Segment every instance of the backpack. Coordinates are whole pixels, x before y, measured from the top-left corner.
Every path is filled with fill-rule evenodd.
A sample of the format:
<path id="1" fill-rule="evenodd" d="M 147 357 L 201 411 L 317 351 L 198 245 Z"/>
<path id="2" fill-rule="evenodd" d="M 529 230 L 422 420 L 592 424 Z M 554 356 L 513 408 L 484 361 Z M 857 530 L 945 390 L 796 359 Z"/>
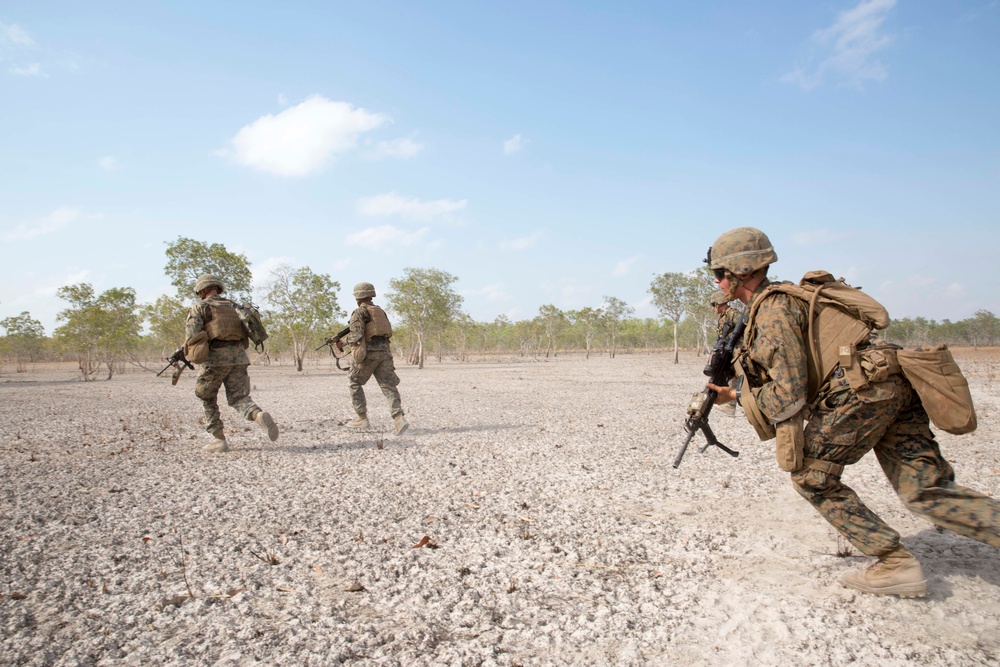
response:
<path id="1" fill-rule="evenodd" d="M 850 286 L 843 279 L 837 280 L 827 271 L 811 271 L 804 276 L 798 285 L 787 282 L 773 283 L 755 300 L 748 314 L 748 323 L 745 338 L 749 347 L 756 332 L 753 325 L 759 307 L 768 295 L 779 292 L 795 297 L 809 305 L 807 340 L 808 344 L 808 396 L 810 401 L 816 395 L 819 389 L 839 365 L 850 376 L 860 371 L 860 365 L 851 362 L 851 357 L 855 357 L 857 344 L 867 341 L 873 330 L 886 328 L 891 323 L 886 309 L 877 301 L 857 288 Z M 862 380 L 860 384 L 868 384 Z"/>
<path id="2" fill-rule="evenodd" d="M 257 306 L 248 301 L 242 304 L 234 304 L 235 309 L 240 319 L 248 338 L 253 344 L 258 353 L 263 352 L 264 346 L 264 342 L 269 336 L 264 326 Z"/>
<path id="3" fill-rule="evenodd" d="M 858 351 L 857 345 L 868 340 L 874 330 L 886 328 L 891 323 L 886 309 L 869 295 L 824 271 L 813 271 L 806 274 L 797 286 L 786 282 L 769 285 L 753 305 L 749 314 L 747 345 L 753 340 L 752 324 L 761 303 L 768 294 L 778 292 L 789 294 L 809 304 L 808 345 L 808 400 L 812 401 L 822 385 L 839 365 L 853 389 L 862 396 L 871 386 L 901 372 L 913 386 L 930 418 L 938 428 L 953 434 L 963 434 L 975 430 L 977 422 L 968 382 L 945 345 L 903 351 L 883 342 Z"/>

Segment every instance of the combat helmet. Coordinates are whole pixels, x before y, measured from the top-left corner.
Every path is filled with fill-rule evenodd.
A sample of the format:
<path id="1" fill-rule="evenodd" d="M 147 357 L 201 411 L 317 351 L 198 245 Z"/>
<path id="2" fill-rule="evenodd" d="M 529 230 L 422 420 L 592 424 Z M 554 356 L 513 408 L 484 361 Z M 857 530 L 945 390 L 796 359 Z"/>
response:
<path id="1" fill-rule="evenodd" d="M 356 300 L 360 300 L 376 296 L 376 292 L 373 284 L 366 282 L 360 282 L 353 287 L 353 294 Z"/>
<path id="2" fill-rule="evenodd" d="M 202 291 L 211 287 L 215 287 L 221 295 L 224 291 L 224 286 L 220 279 L 211 274 L 203 274 L 198 279 L 195 285 L 194 292 L 199 295 Z"/>
<path id="3" fill-rule="evenodd" d="M 778 259 L 769 239 L 761 230 L 751 227 L 739 227 L 726 232 L 719 237 L 713 244 L 706 259 L 710 269 L 723 269 L 737 276 L 745 275 L 774 263 Z"/>
<path id="4" fill-rule="evenodd" d="M 710 304 L 714 307 L 727 304 L 730 300 L 725 292 L 718 290 L 711 295 L 710 300 Z"/>

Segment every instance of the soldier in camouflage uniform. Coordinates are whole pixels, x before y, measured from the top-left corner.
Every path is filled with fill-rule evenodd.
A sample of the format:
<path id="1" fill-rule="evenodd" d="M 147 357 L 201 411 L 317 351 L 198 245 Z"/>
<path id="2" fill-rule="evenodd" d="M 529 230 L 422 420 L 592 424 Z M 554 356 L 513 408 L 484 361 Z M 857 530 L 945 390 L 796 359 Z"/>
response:
<path id="1" fill-rule="evenodd" d="M 202 401 L 206 419 L 206 429 L 215 440 L 202 449 L 207 452 L 226 452 L 228 447 L 217 399 L 220 387 L 224 385 L 228 404 L 241 413 L 244 418 L 260 425 L 267 433 L 271 441 L 277 440 L 279 433 L 274 420 L 253 401 L 250 395 L 251 386 L 247 370 L 249 360 L 245 350 L 248 345 L 247 335 L 232 302 L 221 296 L 225 288 L 219 279 L 207 273 L 198 279 L 195 290 L 201 300 L 190 309 L 186 322 L 187 342 L 204 330 L 208 335 L 209 352 L 196 381 L 195 394 Z"/>
<path id="2" fill-rule="evenodd" d="M 355 285 L 353 291 L 358 307 L 352 314 L 349 321 L 350 331 L 346 338 L 352 348 L 353 364 L 349 376 L 349 388 L 353 406 L 357 417 L 346 425 L 350 428 L 361 429 L 371 426 L 367 417 L 367 406 L 363 386 L 373 375 L 388 401 L 396 435 L 400 435 L 409 427 L 401 406 L 401 398 L 397 388 L 400 380 L 395 371 L 390 344 L 391 326 L 384 310 L 371 301 L 377 295 L 371 283 L 363 282 Z M 337 341 L 337 347 L 343 351 L 343 342 Z"/>
<path id="3" fill-rule="evenodd" d="M 724 292 L 720 290 L 713 293 L 710 299 L 710 303 L 715 311 L 719 316 L 717 324 L 717 339 L 727 337 L 733 330 L 741 315 L 740 311 L 729 306 L 729 300 Z"/>
<path id="4" fill-rule="evenodd" d="M 740 311 L 734 308 L 729 305 L 730 299 L 729 300 L 724 292 L 716 290 L 710 298 L 710 303 L 715 311 L 719 316 L 717 324 L 717 339 L 728 338 L 734 329 L 741 315 Z M 721 405 L 718 409 L 732 416 L 736 415 L 736 402 L 731 402 Z M 732 379 L 730 386 L 735 387 L 736 378 Z"/>
<path id="5" fill-rule="evenodd" d="M 737 389 L 708 385 L 720 393 L 717 402 L 740 401 L 749 417 L 755 404 L 762 416 L 778 429 L 797 420 L 800 428 L 804 417 L 804 464 L 790 474 L 795 489 L 859 551 L 879 559 L 864 571 L 845 575 L 841 583 L 862 592 L 916 597 L 926 595 L 927 583 L 918 560 L 900 544 L 900 535 L 864 504 L 855 492 L 840 479 L 844 466 L 856 463 L 871 449 L 892 486 L 908 509 L 936 524 L 985 543 L 1000 547 L 1000 501 L 955 484 L 952 466 L 943 458 L 918 395 L 901 373 L 873 385 L 874 391 L 862 398 L 852 388 L 839 367 L 812 398 L 807 395 L 807 348 L 808 304 L 791 295 L 771 292 L 761 301 L 752 328 L 743 339 L 749 341 L 743 360 L 747 380 Z M 751 308 L 768 285 L 767 268 L 778 259 L 765 233 L 753 228 L 738 228 L 721 235 L 710 250 L 708 261 L 719 287 L 729 299 L 736 298 Z"/>

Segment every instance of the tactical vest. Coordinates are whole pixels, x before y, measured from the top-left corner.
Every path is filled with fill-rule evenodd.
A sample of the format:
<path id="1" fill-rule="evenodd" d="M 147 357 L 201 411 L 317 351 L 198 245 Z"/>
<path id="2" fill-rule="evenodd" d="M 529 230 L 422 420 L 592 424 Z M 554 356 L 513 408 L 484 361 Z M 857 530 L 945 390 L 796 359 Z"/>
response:
<path id="1" fill-rule="evenodd" d="M 813 271 L 806 274 L 797 286 L 787 281 L 768 285 L 754 301 L 749 311 L 745 338 L 745 349 L 751 349 L 756 333 L 754 323 L 761 304 L 770 296 L 777 293 L 787 294 L 807 303 L 809 307 L 808 328 L 806 333 L 808 381 L 807 401 L 811 402 L 837 367 L 841 367 L 855 390 L 868 386 L 868 382 L 858 352 L 858 346 L 867 341 L 874 330 L 886 328 L 891 323 L 886 309 L 872 297 L 823 271 Z M 897 363 L 894 368 L 885 368 L 884 379 L 893 372 L 898 373 L 899 368 Z"/>
<path id="2" fill-rule="evenodd" d="M 365 322 L 364 335 L 366 341 L 376 336 L 383 336 L 390 339 L 392 335 L 392 328 L 387 316 L 382 308 L 373 304 L 365 304 L 364 307 L 369 319 Z"/>
<path id="3" fill-rule="evenodd" d="M 246 334 L 240 318 L 232 302 L 224 299 L 210 299 L 202 302 L 206 308 L 202 313 L 206 315 L 204 327 L 210 341 L 216 340 L 229 341 L 240 341 L 246 339 Z"/>

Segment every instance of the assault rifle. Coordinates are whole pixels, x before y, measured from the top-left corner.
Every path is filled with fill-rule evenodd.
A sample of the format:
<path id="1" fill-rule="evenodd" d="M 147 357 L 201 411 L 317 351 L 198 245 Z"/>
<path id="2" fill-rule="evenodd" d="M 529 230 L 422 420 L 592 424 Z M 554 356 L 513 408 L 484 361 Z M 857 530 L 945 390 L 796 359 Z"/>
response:
<path id="1" fill-rule="evenodd" d="M 707 442 L 698 450 L 703 453 L 710 445 L 716 446 L 735 458 L 740 452 L 728 448 L 716 438 L 709 425 L 708 417 L 715 403 L 717 392 L 706 387 L 699 393 L 694 395 L 688 409 L 684 427 L 687 434 L 682 446 L 673 464 L 674 469 L 679 466 L 689 444 L 696 432 L 700 430 L 704 433 Z M 708 376 L 711 384 L 725 388 L 734 376 L 733 361 L 734 348 L 740 343 L 746 324 L 746 315 L 740 318 L 729 337 L 717 339 L 703 373 Z"/>
<path id="2" fill-rule="evenodd" d="M 338 332 L 332 337 L 326 337 L 323 344 L 317 347 L 314 351 L 318 351 L 325 347 L 329 346 L 331 354 L 334 355 L 336 367 L 341 370 L 348 370 L 340 366 L 340 359 L 343 357 L 338 357 L 336 353 L 337 345 L 343 337 L 347 336 L 350 332 L 350 326 L 349 326 Z"/>
<path id="3" fill-rule="evenodd" d="M 181 374 L 186 366 L 191 370 L 196 370 L 190 361 L 186 358 L 183 347 L 178 349 L 167 359 L 168 363 L 157 375 L 157 377 L 161 376 L 167 369 L 174 367 L 175 371 L 172 377 L 172 385 L 176 385 Z"/>

